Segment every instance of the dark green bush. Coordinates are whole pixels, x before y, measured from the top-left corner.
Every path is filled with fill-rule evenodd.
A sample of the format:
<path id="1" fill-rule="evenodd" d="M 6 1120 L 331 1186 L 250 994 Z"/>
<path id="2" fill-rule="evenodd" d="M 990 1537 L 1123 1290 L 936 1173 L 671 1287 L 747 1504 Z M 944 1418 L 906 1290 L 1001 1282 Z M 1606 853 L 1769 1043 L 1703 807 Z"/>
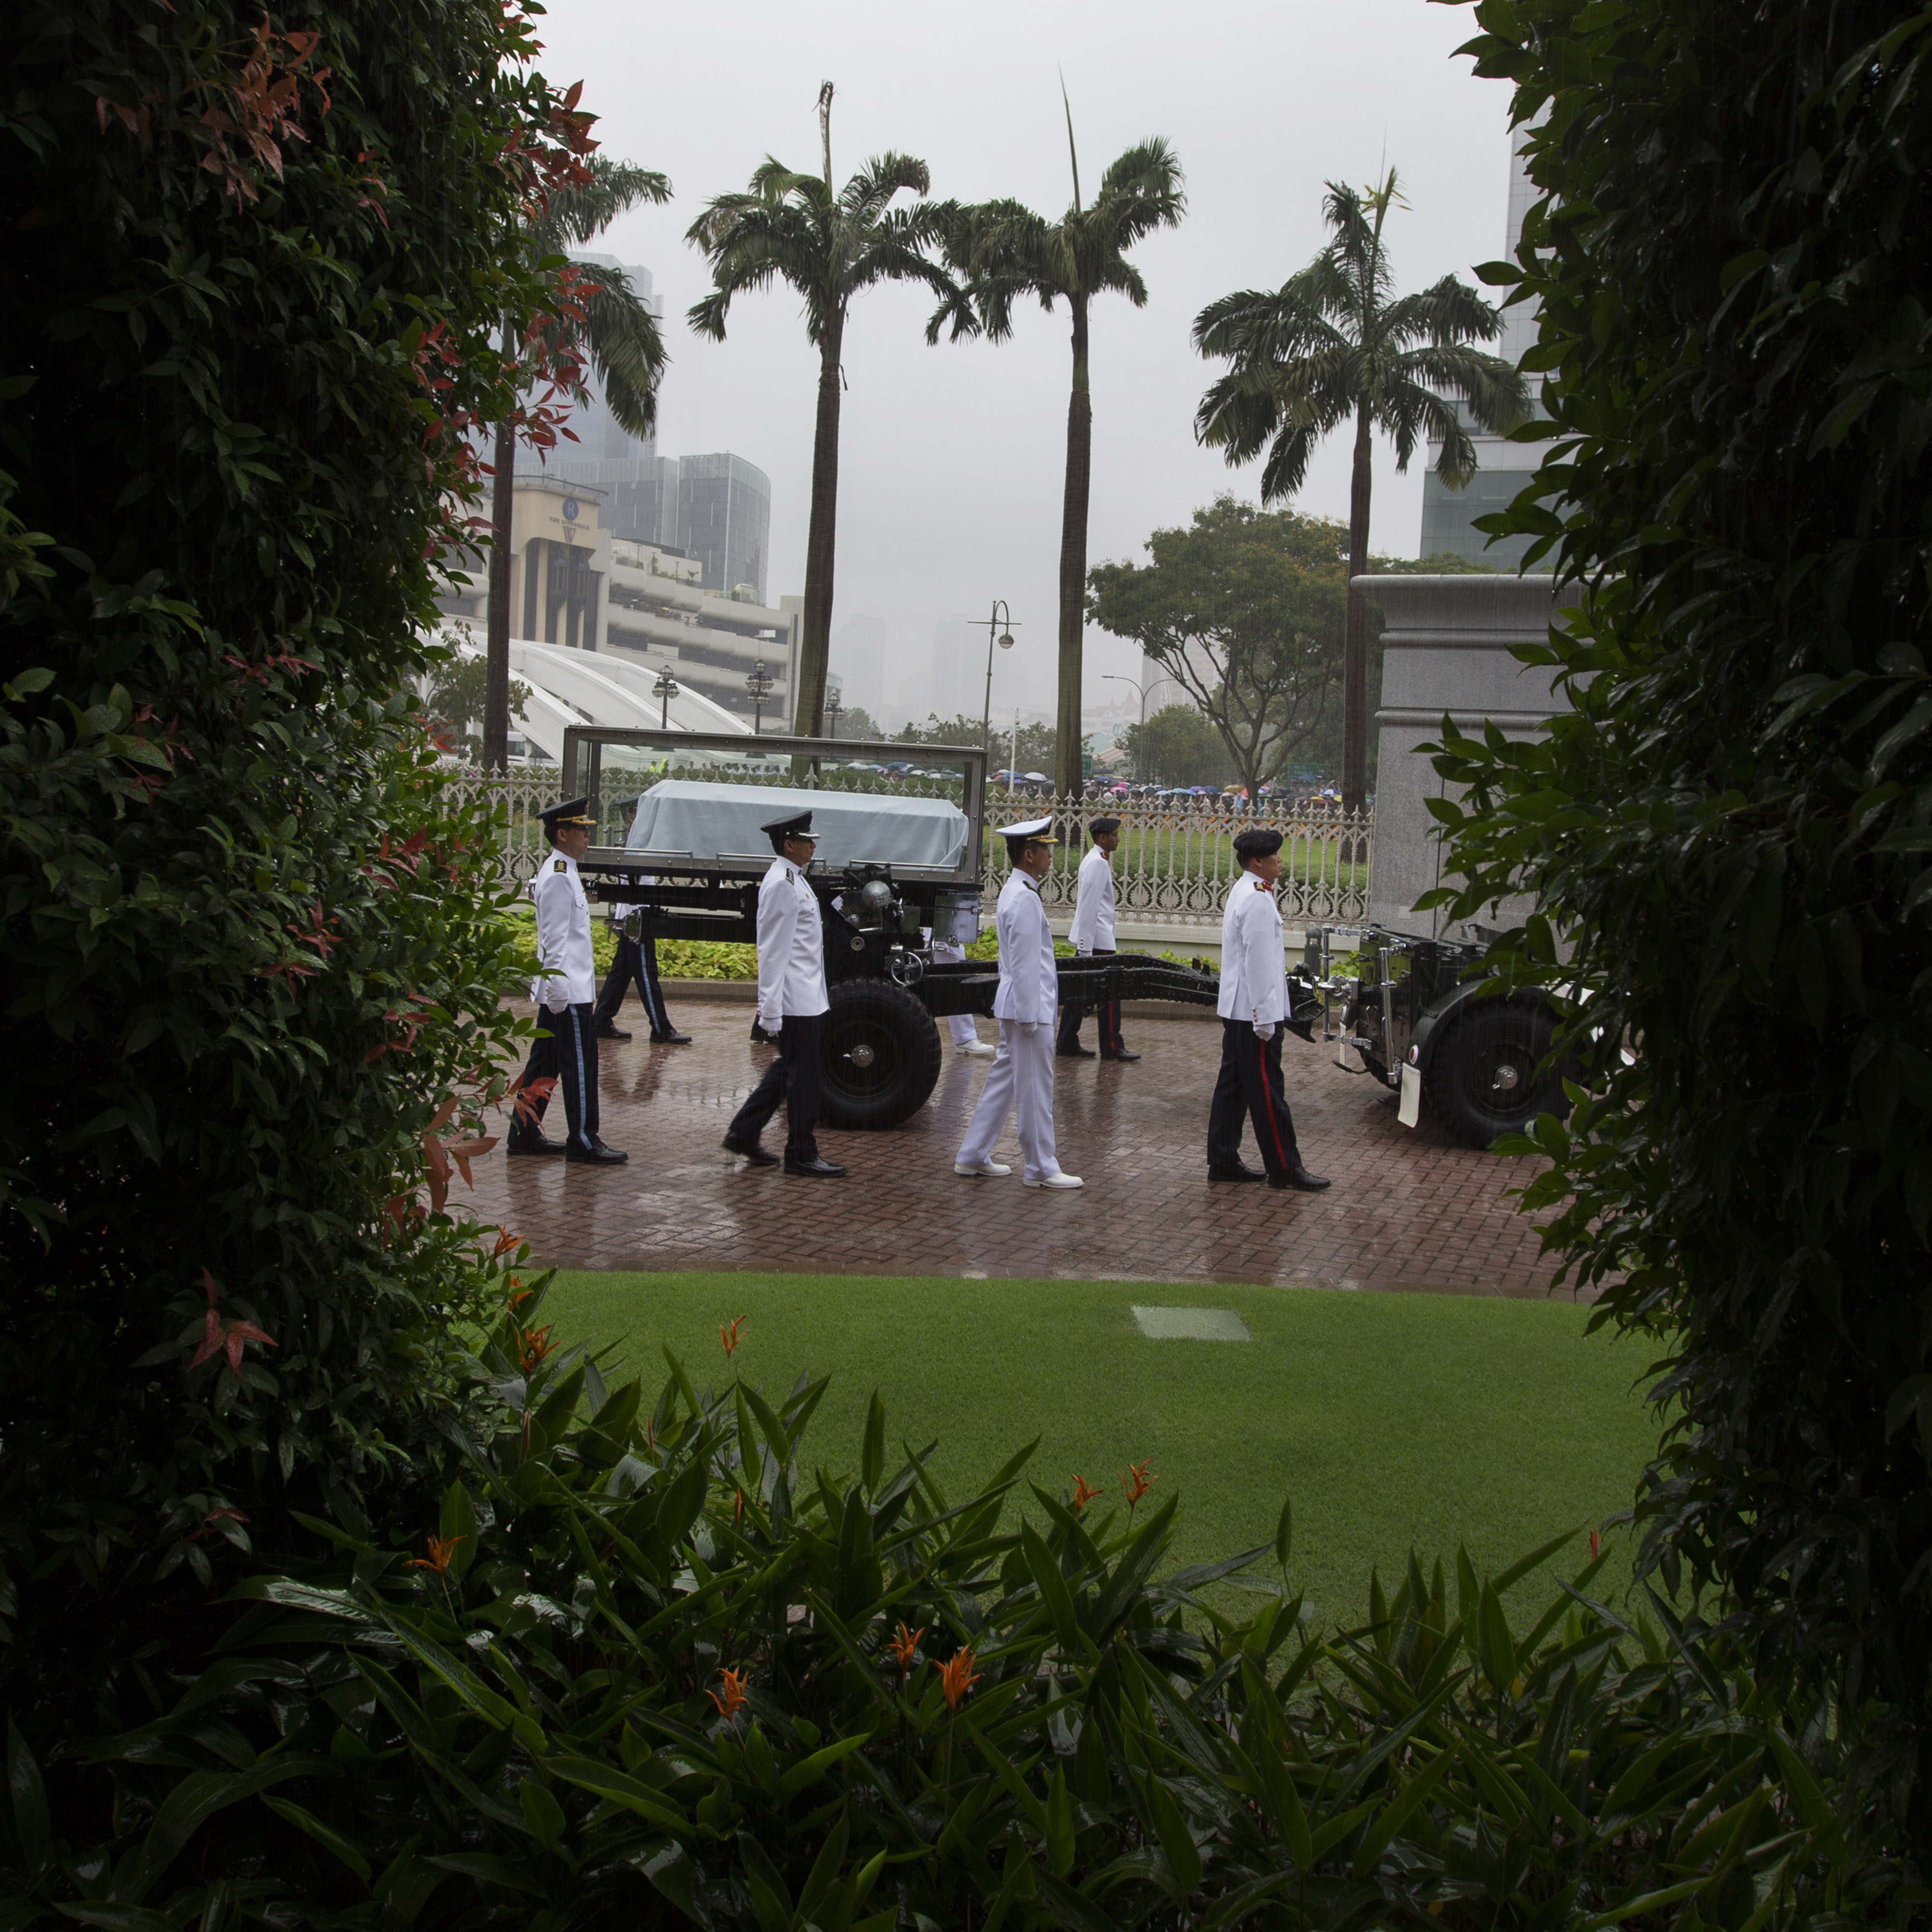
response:
<path id="1" fill-rule="evenodd" d="M 443 1447 L 448 1484 L 434 1534 L 400 1550 L 351 1508 L 310 1522 L 317 1558 L 243 1579 L 195 1668 L 131 1658 L 101 1684 L 97 1734 L 44 1763 L 28 1732 L 10 1737 L 12 1825 L 0 1871 L 12 1926 L 51 1910 L 105 1928 L 385 1925 L 796 1928 L 1294 1926 L 1539 1927 L 1671 1923 L 1754 1931 L 1868 1918 L 1897 1893 L 1867 1796 L 1844 1782 L 1835 1726 L 1765 1695 L 1696 1620 L 1616 1617 L 1589 1598 L 1600 1557 L 1513 1626 L 1504 1593 L 1552 1549 L 1490 1580 L 1414 1564 L 1366 1629 L 1317 1640 L 1286 1588 L 1288 1516 L 1276 1550 L 1162 1576 L 1175 1504 L 1140 1519 L 1031 1490 L 1018 1534 L 1008 1528 L 1024 1451 L 970 1496 L 943 1493 L 923 1453 L 890 1454 L 877 1400 L 850 1467 L 812 1461 L 806 1431 L 824 1384 L 801 1383 L 776 1406 L 741 1382 L 702 1396 L 676 1363 L 653 1405 L 634 1380 L 612 1390 L 577 1353 L 551 1353 L 537 1295 L 512 1304 L 475 1364 L 488 1412 Z"/>
<path id="2" fill-rule="evenodd" d="M 1604 1318 L 1657 1333 L 1668 1353 L 1656 1397 L 1673 1426 L 1642 1504 L 1650 1559 L 1729 1591 L 1757 1669 L 1892 1707 L 1868 1767 L 1932 1832 L 1932 685 L 1928 677 L 1932 183 L 1932 16 L 1866 0 L 1706 0 L 1577 7 L 1568 0 L 1482 0 L 1478 70 L 1514 79 L 1538 203 L 1516 262 L 1490 272 L 1539 303 L 1551 449 L 1532 485 L 1496 526 L 1534 534 L 1531 558 L 1575 582 L 1579 613 L 1532 660 L 1558 667 L 1577 708 L 1532 744 L 1450 738 L 1438 768 L 1469 794 L 1445 808 L 1465 915 L 1514 890 L 1534 894 L 1537 911 L 1497 955 L 1504 976 L 1547 976 L 1560 936 L 1574 947 L 1562 976 L 1588 994 L 1582 1034 L 1635 1057 L 1597 1053 L 1598 1096 L 1538 1137 L 1556 1165 L 1529 1202 L 1564 1204 L 1550 1234 L 1582 1280 L 1604 1288 Z"/>
<path id="3" fill-rule="evenodd" d="M 0 1700 L 38 1736 L 91 1724 L 97 1690 L 138 1653 L 164 1676 L 208 1640 L 207 1586 L 232 1577 L 253 1538 L 285 1547 L 300 1507 L 375 1480 L 406 1486 L 412 1453 L 462 1401 L 444 1334 L 493 1278 L 449 1217 L 410 1204 L 485 1120 L 512 1024 L 498 1008 L 512 951 L 494 908 L 488 822 L 442 793 L 406 681 L 430 663 L 422 638 L 469 470 L 464 428 L 509 402 L 492 330 L 540 302 L 544 280 L 517 239 L 522 200 L 582 132 L 530 70 L 528 23 L 488 0 L 298 4 L 273 16 L 212 0 L 50 0 L 0 10 L 0 808 L 8 1104 L 0 1112 Z"/>

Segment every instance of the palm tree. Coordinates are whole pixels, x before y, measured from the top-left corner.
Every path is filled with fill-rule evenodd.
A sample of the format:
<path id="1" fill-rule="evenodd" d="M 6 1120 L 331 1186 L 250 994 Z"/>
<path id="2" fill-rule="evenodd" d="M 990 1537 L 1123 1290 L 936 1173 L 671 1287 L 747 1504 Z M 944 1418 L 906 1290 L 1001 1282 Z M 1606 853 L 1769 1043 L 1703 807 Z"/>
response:
<path id="1" fill-rule="evenodd" d="M 1497 339 L 1503 325 L 1498 310 L 1452 276 L 1418 293 L 1396 298 L 1382 236 L 1388 209 L 1400 202 L 1393 168 L 1379 186 L 1363 192 L 1329 182 L 1324 208 L 1332 239 L 1309 265 L 1275 291 L 1241 291 L 1214 302 L 1196 318 L 1192 336 L 1198 352 L 1231 364 L 1208 390 L 1196 416 L 1198 440 L 1222 446 L 1232 466 L 1268 451 L 1261 481 L 1264 504 L 1299 490 L 1316 441 L 1352 417 L 1355 430 L 1349 526 L 1349 577 L 1358 579 L 1368 568 L 1373 431 L 1379 428 L 1395 440 L 1399 470 L 1405 470 L 1420 437 L 1441 440 L 1438 475 L 1459 486 L 1474 472 L 1476 454 L 1455 397 L 1481 428 L 1500 432 L 1523 420 L 1529 408 L 1523 378 L 1504 360 L 1466 346 Z M 1366 780 L 1366 609 L 1352 581 L 1347 608 L 1344 663 L 1343 806 L 1350 811 L 1363 806 Z"/>
<path id="2" fill-rule="evenodd" d="M 794 728 L 800 736 L 818 736 L 822 725 L 833 592 L 843 334 L 852 297 L 883 281 L 920 280 L 944 293 L 951 284 L 925 251 L 938 238 L 943 211 L 922 200 L 900 208 L 890 206 L 901 191 L 924 197 L 930 187 L 925 162 L 893 152 L 873 158 L 835 193 L 829 128 L 833 86 L 825 82 L 819 94 L 823 175 L 795 173 L 770 156 L 753 174 L 748 193 L 722 195 L 711 202 L 688 233 L 711 261 L 714 290 L 688 311 L 694 330 L 722 340 L 729 308 L 736 296 L 783 280 L 802 298 L 808 337 L 820 358 L 802 639 Z"/>
<path id="3" fill-rule="evenodd" d="M 566 315 L 538 319 L 520 344 L 510 324 L 505 328 L 505 357 L 558 372 L 581 395 L 582 383 L 570 380 L 586 359 L 597 374 L 605 400 L 620 425 L 632 436 L 646 436 L 654 424 L 656 388 L 667 358 L 655 318 L 622 272 L 602 266 L 580 265 Z M 482 754 L 486 770 L 501 770 L 506 764 L 509 702 L 508 651 L 515 420 L 506 418 L 495 430 L 486 637 L 486 676 Z M 640 202 L 664 203 L 670 199 L 670 187 L 663 174 L 597 155 L 590 158 L 583 182 L 554 189 L 528 229 L 538 256 L 565 255 L 589 242 L 622 211 Z"/>
<path id="4" fill-rule="evenodd" d="M 1094 202 L 1083 206 L 1070 106 L 1066 110 L 1074 195 L 1070 208 L 1052 224 L 1017 202 L 1005 200 L 953 211 L 946 237 L 947 260 L 963 277 L 959 290 L 932 317 L 927 330 L 930 342 L 950 320 L 952 340 L 982 332 L 996 342 L 1010 335 L 1014 301 L 1034 297 L 1048 313 L 1062 299 L 1070 313 L 1072 371 L 1067 423 L 1058 600 L 1058 681 L 1054 784 L 1061 795 L 1077 795 L 1082 788 L 1082 686 L 1088 529 L 1091 476 L 1092 419 L 1089 362 L 1089 304 L 1098 293 L 1120 292 L 1138 308 L 1147 302 L 1146 284 L 1125 252 L 1156 228 L 1177 226 L 1186 206 L 1179 162 L 1165 140 L 1150 138 L 1126 150 L 1106 170 Z"/>

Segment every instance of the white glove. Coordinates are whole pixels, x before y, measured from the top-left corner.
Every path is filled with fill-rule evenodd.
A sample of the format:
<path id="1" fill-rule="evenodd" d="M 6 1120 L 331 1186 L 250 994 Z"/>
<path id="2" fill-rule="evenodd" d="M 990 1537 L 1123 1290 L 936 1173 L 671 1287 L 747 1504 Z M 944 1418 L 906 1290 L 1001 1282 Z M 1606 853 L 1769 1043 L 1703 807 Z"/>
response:
<path id="1" fill-rule="evenodd" d="M 782 1016 L 776 1013 L 768 1015 L 760 1009 L 757 1014 L 756 1022 L 761 1030 L 775 1036 L 782 1030 Z"/>
<path id="2" fill-rule="evenodd" d="M 1080 957 L 1088 957 L 1092 956 L 1093 950 L 1090 945 L 1082 944 L 1076 946 L 1076 956 Z"/>
<path id="3" fill-rule="evenodd" d="M 1030 1036 L 1036 1032 L 1040 1023 L 1036 1022 L 1022 1021 L 1019 1023 L 1021 1032 L 1024 1035 Z"/>
<path id="4" fill-rule="evenodd" d="M 1264 1042 L 1271 1039 L 1276 1030 L 1274 1023 L 1271 1022 L 1256 1022 L 1252 1027 L 1256 1038 Z"/>

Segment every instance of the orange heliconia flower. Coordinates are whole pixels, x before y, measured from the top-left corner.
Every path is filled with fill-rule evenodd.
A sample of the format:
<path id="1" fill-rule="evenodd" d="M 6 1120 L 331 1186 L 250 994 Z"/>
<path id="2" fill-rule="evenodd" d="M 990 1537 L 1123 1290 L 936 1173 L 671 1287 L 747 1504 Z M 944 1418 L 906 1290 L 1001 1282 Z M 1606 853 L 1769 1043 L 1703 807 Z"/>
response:
<path id="1" fill-rule="evenodd" d="M 890 1647 L 896 1658 L 902 1673 L 908 1673 L 913 1664 L 919 1641 L 925 1634 L 926 1626 L 916 1630 L 909 1630 L 902 1621 L 898 1626 L 897 1635 L 891 1642 Z"/>
<path id="2" fill-rule="evenodd" d="M 424 1558 L 412 1559 L 408 1567 L 417 1567 L 431 1570 L 440 1577 L 446 1575 L 457 1546 L 466 1538 L 460 1535 L 446 1538 L 431 1536 L 426 1540 L 429 1555 Z"/>
<path id="3" fill-rule="evenodd" d="M 507 1230 L 500 1230 L 492 1253 L 492 1258 L 497 1258 L 514 1250 L 522 1245 L 521 1238 Z"/>
<path id="4" fill-rule="evenodd" d="M 520 1369 L 526 1376 L 532 1372 L 556 1346 L 550 1339 L 551 1327 L 548 1325 L 523 1331 L 520 1339 L 518 1358 Z"/>
<path id="5" fill-rule="evenodd" d="M 969 1648 L 958 1652 L 951 1660 L 940 1667 L 942 1685 L 950 1711 L 956 1711 L 958 1705 L 980 1675 L 973 1671 L 974 1654 Z"/>
<path id="6" fill-rule="evenodd" d="M 1149 1470 L 1150 1460 L 1148 1456 L 1137 1464 L 1132 1464 L 1122 1477 L 1122 1486 L 1130 1508 L 1136 1504 L 1148 1492 L 1156 1478 Z"/>
<path id="7" fill-rule="evenodd" d="M 1101 1493 L 1097 1487 L 1088 1485 L 1082 1477 L 1076 1474 L 1074 1479 L 1075 1485 L 1073 1505 L 1077 1514 L 1084 1513 L 1084 1507 Z"/>
<path id="8" fill-rule="evenodd" d="M 746 1318 L 743 1315 L 730 1322 L 728 1327 L 721 1326 L 719 1332 L 724 1350 L 728 1359 L 734 1353 L 740 1342 L 741 1330 Z"/>
<path id="9" fill-rule="evenodd" d="M 722 1669 L 719 1673 L 724 1688 L 722 1696 L 713 1691 L 706 1692 L 717 1708 L 722 1718 L 729 1722 L 746 1702 L 748 1672 Z"/>

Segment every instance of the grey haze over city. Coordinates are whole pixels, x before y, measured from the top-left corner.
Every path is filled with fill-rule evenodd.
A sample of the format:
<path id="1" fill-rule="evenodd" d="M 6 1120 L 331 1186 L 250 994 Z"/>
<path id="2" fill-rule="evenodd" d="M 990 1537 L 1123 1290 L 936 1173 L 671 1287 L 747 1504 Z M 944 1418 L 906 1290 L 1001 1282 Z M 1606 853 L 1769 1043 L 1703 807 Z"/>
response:
<path id="1" fill-rule="evenodd" d="M 1186 172 L 1187 218 L 1135 251 L 1150 296 L 1144 309 L 1102 296 L 1093 314 L 1094 479 L 1088 560 L 1139 557 L 1150 530 L 1178 524 L 1223 490 L 1256 497 L 1258 465 L 1234 472 L 1193 438 L 1193 412 L 1212 371 L 1190 349 L 1190 322 L 1205 303 L 1236 288 L 1276 286 L 1322 246 L 1324 182 L 1366 184 L 1392 164 L 1407 200 L 1388 231 L 1399 285 L 1408 290 L 1497 256 L 1504 248 L 1508 182 L 1508 88 L 1478 80 L 1453 50 L 1474 30 L 1469 10 L 1418 0 L 1228 0 L 1196 10 L 1131 0 L 989 0 L 976 8 L 929 10 L 846 0 L 805 8 L 752 0 L 727 8 L 641 8 L 610 0 L 554 0 L 542 27 L 544 71 L 562 84 L 581 77 L 604 153 L 666 172 L 675 201 L 624 215 L 592 246 L 650 272 L 672 360 L 660 395 L 658 449 L 664 454 L 729 451 L 764 470 L 772 484 L 767 598 L 802 590 L 816 370 L 794 296 L 782 286 L 735 302 L 722 344 L 694 336 L 684 313 L 710 286 L 706 264 L 684 232 L 711 196 L 741 188 L 767 152 L 800 171 L 820 166 L 815 103 L 822 80 L 836 83 L 832 160 L 837 181 L 888 148 L 924 158 L 936 197 L 1016 196 L 1052 218 L 1071 199 L 1061 80 L 1071 103 L 1084 190 L 1128 144 L 1156 134 L 1172 142 Z M 1018 644 L 994 664 L 994 716 L 1051 715 L 1065 420 L 1071 362 L 1065 311 L 1023 310 L 1008 343 L 926 345 L 926 294 L 888 286 L 857 298 L 846 336 L 832 675 L 886 723 L 980 709 L 991 600 L 1007 600 Z M 1372 547 L 1384 554 L 1418 554 L 1423 454 L 1400 476 L 1386 441 L 1377 448 Z M 1088 716 L 1133 716 L 1139 699 L 1104 675 L 1141 676 L 1138 651 L 1089 627 L 1085 656 Z M 1297 508 L 1340 520 L 1348 514 L 1349 440 L 1339 433 L 1317 454 Z"/>

